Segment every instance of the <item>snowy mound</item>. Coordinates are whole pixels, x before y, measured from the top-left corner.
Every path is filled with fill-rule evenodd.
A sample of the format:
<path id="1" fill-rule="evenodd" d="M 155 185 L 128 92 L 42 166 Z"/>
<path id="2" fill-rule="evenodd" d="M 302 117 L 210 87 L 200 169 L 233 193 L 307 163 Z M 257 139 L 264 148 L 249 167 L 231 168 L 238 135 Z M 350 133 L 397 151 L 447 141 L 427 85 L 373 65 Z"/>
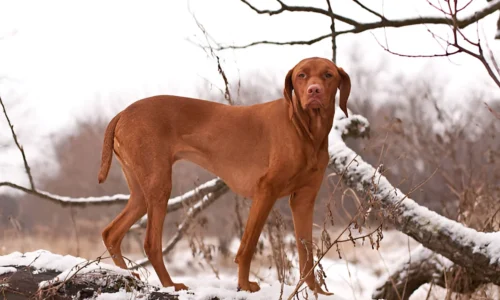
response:
<path id="1" fill-rule="evenodd" d="M 235 279 L 209 280 L 200 278 L 186 281 L 191 289 L 187 291 L 176 292 L 171 288 L 162 288 L 136 279 L 131 272 L 97 260 L 91 261 L 68 255 L 58 255 L 45 250 L 36 250 L 38 251 L 24 253 L 16 252 L 0 257 L 0 279 L 3 283 L 0 287 L 5 295 L 23 294 L 28 297 L 35 294 L 47 296 L 51 295 L 66 296 L 82 299 L 172 299 L 186 300 L 223 299 L 278 299 L 282 293 L 285 300 L 295 287 L 285 285 L 282 292 L 280 283 L 276 281 L 271 285 L 262 284 L 258 293 L 238 292 Z M 338 296 L 319 296 L 318 299 L 340 300 Z M 314 298 L 311 292 L 309 298 Z"/>

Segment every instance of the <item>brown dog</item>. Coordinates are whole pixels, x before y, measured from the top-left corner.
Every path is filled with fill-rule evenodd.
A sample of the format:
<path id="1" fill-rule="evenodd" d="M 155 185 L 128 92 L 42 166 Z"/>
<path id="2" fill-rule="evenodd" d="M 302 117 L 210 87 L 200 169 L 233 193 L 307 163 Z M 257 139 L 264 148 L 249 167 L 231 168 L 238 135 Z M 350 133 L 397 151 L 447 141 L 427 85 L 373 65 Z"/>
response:
<path id="1" fill-rule="evenodd" d="M 312 243 L 313 208 L 328 162 L 328 136 L 333 123 L 336 90 L 340 88 L 340 107 L 347 116 L 346 105 L 351 86 L 350 79 L 346 72 L 327 59 L 313 57 L 300 61 L 285 77 L 284 98 L 265 103 L 248 106 L 230 106 L 208 101 L 172 96 L 156 96 L 137 101 L 115 116 L 110 122 L 105 132 L 100 172 L 98 178 L 100 184 L 105 181 L 111 164 L 113 150 L 120 163 L 130 188 L 130 198 L 125 208 L 102 232 L 104 242 L 116 265 L 122 268 L 127 268 L 120 249 L 122 239 L 130 227 L 147 212 L 148 218 L 144 249 L 163 286 L 174 286 L 175 290 L 188 289 L 184 284 L 173 282 L 164 264 L 162 254 L 162 229 L 172 186 L 172 165 L 178 160 L 185 159 L 197 164 L 223 179 L 234 193 L 253 199 L 247 223 L 235 261 L 238 265 L 238 285 L 243 290 L 254 292 L 260 289 L 257 283 L 249 281 L 250 264 L 259 237 L 271 209 L 278 198 L 290 195 L 289 203 L 292 211 L 298 250 L 301 276 L 307 274 L 313 266 Z M 305 281 L 310 288 L 320 293 L 325 293 L 315 281 L 314 272 L 310 272 Z"/>

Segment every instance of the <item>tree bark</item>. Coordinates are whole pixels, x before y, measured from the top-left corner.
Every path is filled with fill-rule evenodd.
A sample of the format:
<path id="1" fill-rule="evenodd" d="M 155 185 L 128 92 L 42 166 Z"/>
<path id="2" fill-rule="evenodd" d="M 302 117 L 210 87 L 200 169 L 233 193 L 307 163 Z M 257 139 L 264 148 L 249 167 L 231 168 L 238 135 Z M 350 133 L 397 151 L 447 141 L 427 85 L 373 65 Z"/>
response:
<path id="1" fill-rule="evenodd" d="M 383 279 L 381 283 L 372 294 L 372 299 L 402 300 L 406 300 L 422 285 L 428 283 L 437 285 L 459 293 L 471 293 L 482 284 L 486 282 L 480 278 L 467 273 L 463 268 L 454 264 L 446 258 L 420 245 L 418 248 L 411 252 L 410 257 L 401 261 L 389 275 Z"/>

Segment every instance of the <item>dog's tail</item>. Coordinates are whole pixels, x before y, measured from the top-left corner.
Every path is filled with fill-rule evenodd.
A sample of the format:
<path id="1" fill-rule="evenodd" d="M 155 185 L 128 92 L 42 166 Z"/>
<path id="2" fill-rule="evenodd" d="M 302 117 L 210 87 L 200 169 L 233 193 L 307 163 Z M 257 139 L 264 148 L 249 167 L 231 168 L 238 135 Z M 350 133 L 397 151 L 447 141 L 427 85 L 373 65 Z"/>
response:
<path id="1" fill-rule="evenodd" d="M 102 152 L 101 164 L 99 173 L 98 178 L 98 183 L 102 183 L 106 180 L 111 165 L 113 152 L 114 142 L 115 128 L 118 121 L 121 113 L 118 113 L 110 122 L 107 127 L 105 132 L 103 145 Z"/>

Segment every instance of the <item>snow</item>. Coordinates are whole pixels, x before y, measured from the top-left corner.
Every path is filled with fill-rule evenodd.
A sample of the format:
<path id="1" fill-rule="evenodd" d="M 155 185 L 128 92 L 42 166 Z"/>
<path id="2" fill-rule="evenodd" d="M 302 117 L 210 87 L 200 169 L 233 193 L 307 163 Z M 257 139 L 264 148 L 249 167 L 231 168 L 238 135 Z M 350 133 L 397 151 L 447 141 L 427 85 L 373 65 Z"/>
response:
<path id="1" fill-rule="evenodd" d="M 363 125 L 368 125 L 368 121 L 363 117 L 354 115 L 349 118 L 336 115 L 334 126 L 329 135 L 329 142 L 330 164 L 337 172 L 342 171 L 347 180 L 355 181 L 356 189 L 362 191 L 366 187 L 370 187 L 371 194 L 381 201 L 384 207 L 394 207 L 397 205 L 397 209 L 400 214 L 396 213 L 398 217 L 418 224 L 419 228 L 428 230 L 422 230 L 417 234 L 421 234 L 420 239 L 424 239 L 424 234 L 427 232 L 443 234 L 459 244 L 472 247 L 472 253 L 481 255 L 490 258 L 490 264 L 500 264 L 500 232 L 489 233 L 479 232 L 473 229 L 468 228 L 457 222 L 444 217 L 418 204 L 398 189 L 392 186 L 385 176 L 377 172 L 371 165 L 367 163 L 346 145 L 340 136 L 347 132 L 348 127 L 352 121 L 357 120 Z M 371 183 L 376 182 L 376 187 Z"/>
<path id="2" fill-rule="evenodd" d="M 209 300 L 214 297 L 218 297 L 222 299 L 236 299 L 259 300 L 273 300 L 278 299 L 281 292 L 281 285 L 277 280 L 271 284 L 261 284 L 261 290 L 255 293 L 251 293 L 243 291 L 236 291 L 236 281 L 228 281 L 220 280 L 208 281 L 200 280 L 196 282 L 192 282 L 191 286 L 196 290 L 195 296 L 187 291 L 178 292 L 179 300 Z M 285 299 L 293 292 L 294 288 L 293 286 L 285 285 L 283 288 L 283 298 Z M 329 296 L 319 295 L 318 298 L 320 300 L 324 299 L 339 300 L 344 299 L 337 296 Z M 313 294 L 309 290 L 309 297 L 314 298 Z"/>
<path id="3" fill-rule="evenodd" d="M 0 275 L 6 274 L 9 273 L 13 273 L 17 271 L 17 269 L 13 267 L 0 267 Z"/>
<path id="4" fill-rule="evenodd" d="M 88 261 L 82 258 L 67 255 L 63 256 L 44 250 L 39 250 L 25 253 L 16 252 L 0 257 L 0 270 L 16 270 L 15 268 L 6 266 L 31 266 L 37 269 L 61 271 L 57 276 L 50 280 L 40 282 L 39 287 L 46 287 L 54 283 L 62 282 L 76 274 L 80 276 L 84 274 L 106 271 L 105 276 L 114 275 L 131 276 L 131 272 L 99 261 Z M 179 295 L 179 300 L 193 300 L 212 299 L 212 297 L 218 297 L 221 299 L 276 299 L 276 296 L 280 294 L 281 284 L 276 281 L 271 284 L 261 284 L 261 291 L 254 293 L 250 293 L 242 291 L 238 292 L 237 287 L 236 276 L 232 276 L 220 280 L 214 279 L 210 280 L 203 276 L 196 278 L 176 278 L 177 281 L 182 280 L 190 287 L 189 291 L 174 292 L 172 288 L 160 288 L 159 292 L 166 292 Z M 102 293 L 97 299 L 105 300 L 116 299 L 127 299 L 142 298 L 139 296 L 146 296 L 146 292 L 126 292 L 122 290 L 116 293 Z M 287 296 L 294 290 L 294 286 L 284 286 L 284 295 Z M 328 297 L 320 295 L 319 299 L 342 300 L 339 296 Z M 151 287 L 150 292 L 157 289 L 156 287 Z M 96 281 L 103 277 L 96 276 Z M 153 282 L 158 281 L 153 278 Z"/>
<path id="5" fill-rule="evenodd" d="M 138 292 L 127 292 L 123 290 L 118 291 L 120 292 L 112 293 L 102 293 L 98 295 L 95 299 L 98 300 L 110 300 L 137 299 L 147 299 L 146 295 L 142 293 Z"/>
<path id="6" fill-rule="evenodd" d="M 172 288 L 161 288 L 160 291 L 179 295 L 179 300 L 208 300 L 218 296 L 221 299 L 244 299 L 253 300 L 268 299 L 273 300 L 278 299 L 281 292 L 281 284 L 276 280 L 264 283 L 259 283 L 261 290 L 257 292 L 253 293 L 242 291 L 237 292 L 237 278 L 234 272 L 232 274 L 220 275 L 220 280 L 207 274 L 198 274 L 197 276 L 181 277 L 176 277 L 176 281 L 185 283 L 190 289 L 189 291 L 174 292 Z M 334 292 L 333 296 L 318 295 L 319 300 L 327 299 L 332 300 L 350 299 L 352 294 L 348 293 L 344 293 L 345 295 L 338 295 L 342 290 L 346 292 L 346 283 L 343 277 L 347 271 L 342 263 L 338 264 L 340 270 L 344 270 L 341 275 L 334 280 L 326 281 L 330 291 Z M 283 285 L 283 298 L 287 299 L 289 295 L 293 292 L 295 286 L 287 285 Z M 311 290 L 306 289 L 310 299 L 315 299 Z M 328 274 L 335 274 L 331 269 Z M 368 278 L 373 282 L 375 282 L 372 278 Z"/>
<path id="7" fill-rule="evenodd" d="M 270 285 L 261 285 L 261 290 L 255 293 L 251 293 L 242 291 L 236 291 L 236 284 L 228 280 L 207 280 L 199 279 L 195 282 L 191 282 L 190 291 L 184 291 L 176 292 L 171 288 L 161 288 L 159 292 L 167 293 L 177 295 L 179 300 L 210 300 L 216 297 L 220 299 L 234 299 L 257 300 L 278 300 L 281 293 L 281 284 L 277 281 Z M 137 299 L 146 294 L 140 293 L 133 293 L 122 291 L 115 293 L 101 293 L 96 299 L 100 300 Z M 317 299 L 320 300 L 340 300 L 345 299 L 338 296 L 329 296 L 319 295 Z M 283 299 L 287 298 L 289 294 L 293 292 L 294 287 L 285 285 L 283 291 Z M 308 294 L 310 299 L 316 299 L 310 290 Z"/>
<path id="8" fill-rule="evenodd" d="M 54 199 L 61 202 L 68 203 L 84 203 L 107 202 L 124 201 L 128 201 L 130 195 L 120 194 L 118 194 L 110 196 L 88 197 L 80 197 L 76 198 L 52 194 L 48 192 L 44 191 L 37 191 L 40 193 L 44 195 Z"/>
<path id="9" fill-rule="evenodd" d="M 343 254 L 344 259 L 339 260 L 337 255 L 332 253 L 332 257 L 326 257 L 321 261 L 327 276 L 325 280 L 329 290 L 335 294 L 334 298 L 322 297 L 318 299 L 368 299 L 376 286 L 378 275 L 378 270 L 383 270 L 379 263 L 379 255 L 368 246 L 346 251 L 359 251 L 358 255 L 364 258 L 358 259 L 347 253 Z M 174 281 L 184 283 L 199 296 L 200 290 L 204 293 L 219 292 L 232 294 L 237 300 L 243 292 L 236 293 L 237 279 L 237 266 L 230 261 L 228 269 L 222 269 L 222 264 L 218 265 L 220 281 L 208 269 L 199 268 L 186 270 L 186 262 L 191 260 L 191 264 L 197 266 L 202 259 L 193 258 L 191 252 L 185 250 L 188 245 L 184 240 L 177 246 L 179 250 L 169 254 L 167 265 L 174 277 Z M 267 295 L 275 295 L 270 299 L 279 299 L 279 285 L 276 279 L 276 270 L 266 263 L 262 263 L 257 259 L 252 262 L 252 268 L 259 268 L 254 271 L 265 281 L 259 282 L 261 289 L 257 294 L 250 294 L 247 299 L 267 299 Z M 406 245 L 406 237 L 397 231 L 386 235 L 387 243 L 402 245 Z M 296 282 L 298 278 L 298 258 L 297 253 L 287 253 L 294 270 L 292 282 Z M 234 238 L 229 245 L 230 259 L 234 257 L 239 247 L 240 240 Z M 147 267 L 151 275 L 148 279 L 149 283 L 159 286 L 160 282 L 152 267 Z M 270 249 L 269 241 L 261 236 L 261 240 L 264 244 L 264 249 Z M 285 285 L 284 295 L 288 296 L 294 288 Z M 284 237 L 287 242 L 294 234 L 290 234 Z M 395 250 L 386 248 L 380 251 L 391 251 Z M 400 239 L 390 240 L 395 235 Z M 402 256 L 398 251 L 396 257 Z M 314 299 L 311 294 L 309 290 L 310 299 Z M 255 280 L 252 275 L 250 280 Z M 264 253 L 262 257 L 268 257 Z M 191 297 L 190 299 L 200 299 Z"/>
<path id="10" fill-rule="evenodd" d="M 329 143 L 337 145 L 339 142 L 345 145 L 342 138 L 343 135 L 347 135 L 349 131 L 349 126 L 352 126 L 352 124 L 356 124 L 360 133 L 365 132 L 369 126 L 368 120 L 364 117 L 360 115 L 353 115 L 352 111 L 348 109 L 348 113 L 350 117 L 346 118 L 344 114 L 337 108 L 334 117 L 334 122 L 328 138 L 329 138 Z"/>
<path id="11" fill-rule="evenodd" d="M 39 287 L 41 288 L 46 287 L 58 282 L 62 282 L 76 275 L 76 274 L 80 275 L 90 273 L 95 273 L 99 272 L 105 275 L 110 273 L 116 275 L 129 276 L 133 276 L 131 271 L 120 268 L 116 266 L 103 263 L 96 261 L 84 261 L 65 270 L 51 280 L 40 282 Z"/>
<path id="12" fill-rule="evenodd" d="M 213 179 L 208 181 L 202 184 L 196 188 L 185 193 L 183 195 L 172 198 L 169 201 L 169 206 L 180 205 L 187 199 L 192 198 L 199 194 L 206 194 L 205 190 L 214 188 L 218 183 L 219 185 L 222 180 L 219 178 L 215 178 Z"/>
<path id="13" fill-rule="evenodd" d="M 342 249 L 343 257 L 340 261 L 335 253 L 330 257 L 325 257 L 321 262 L 327 276 L 325 280 L 329 291 L 335 293 L 334 297 L 321 297 L 318 299 L 370 299 L 371 293 L 376 289 L 379 277 L 386 272 L 379 255 L 384 254 L 384 259 L 388 262 L 396 261 L 399 257 L 408 257 L 407 248 L 407 237 L 399 232 L 394 231 L 384 233 L 384 238 L 380 252 L 371 249 L 369 245 L 363 247 L 359 245 L 354 249 Z M 267 264 L 262 265 L 258 270 L 259 277 L 264 278 L 266 282 L 259 282 L 261 289 L 257 294 L 249 294 L 235 291 L 237 285 L 236 266 L 231 264 L 227 270 L 219 270 L 220 281 L 214 274 L 207 270 L 200 269 L 185 271 L 183 276 L 179 276 L 179 272 L 186 269 L 186 262 L 191 260 L 193 265 L 199 264 L 189 251 L 185 250 L 183 242 L 177 246 L 179 250 L 169 254 L 167 265 L 176 282 L 182 282 L 195 292 L 196 297 L 181 291 L 182 297 L 179 299 L 210 299 L 209 295 L 228 295 L 229 299 L 279 299 L 279 285 L 276 279 L 276 272 L 274 268 L 269 269 Z M 293 256 L 288 252 L 287 254 L 295 270 L 294 281 L 298 278 L 298 261 L 297 252 Z M 239 240 L 235 239 L 229 244 L 230 257 L 234 257 L 239 247 Z M 152 267 L 147 267 L 150 272 L 149 283 L 159 286 L 160 282 Z M 284 290 L 285 300 L 293 288 L 285 285 Z M 270 247 L 266 239 L 262 239 L 265 250 Z M 253 261 L 252 266 L 258 265 L 259 261 Z M 310 300 L 314 298 L 309 290 Z M 287 241 L 291 235 L 284 237 Z"/>
<path id="14" fill-rule="evenodd" d="M 71 256 L 69 255 L 61 256 L 63 255 L 53 254 L 49 251 L 43 250 L 38 250 L 36 251 L 23 253 L 19 252 L 14 252 L 4 256 L 0 256 L 0 267 L 13 266 L 13 267 L 24 266 L 31 266 L 37 269 L 59 271 L 63 271 L 85 261 L 85 259 Z"/>
<path id="15" fill-rule="evenodd" d="M 445 272 L 449 268 L 453 266 L 453 262 L 443 256 L 438 254 L 420 244 L 408 255 L 402 255 L 391 264 L 389 268 L 392 273 L 387 273 L 380 277 L 376 285 L 377 287 L 382 286 L 388 281 L 390 276 L 395 269 L 401 270 L 406 268 L 408 263 L 413 263 L 425 261 L 431 259 L 435 261 L 438 268 L 439 266 L 439 272 Z M 396 278 L 392 278 L 398 280 L 395 284 L 400 284 L 399 280 L 406 280 L 406 276 L 399 276 Z M 400 275 L 403 275 L 407 272 L 403 271 Z"/>
<path id="16" fill-rule="evenodd" d="M 131 272 L 112 265 L 96 261 L 89 261 L 85 259 L 68 255 L 64 255 L 54 254 L 46 250 L 38 250 L 36 251 L 23 253 L 19 252 L 14 252 L 4 256 L 0 256 L 0 267 L 8 267 L 31 266 L 35 268 L 39 271 L 50 270 L 62 272 L 51 280 L 39 283 L 41 288 L 55 282 L 59 282 L 63 281 L 77 273 L 82 274 L 99 271 L 108 271 L 118 275 L 127 276 L 132 276 Z"/>
<path id="17" fill-rule="evenodd" d="M 104 300 L 125 299 L 146 299 L 150 292 L 154 289 L 179 295 L 179 300 L 187 300 L 210 299 L 214 296 L 224 299 L 279 299 L 280 285 L 276 280 L 276 271 L 266 263 L 262 264 L 258 268 L 258 275 L 266 281 L 259 282 L 261 289 L 258 293 L 237 292 L 237 272 L 236 265 L 231 263 L 224 269 L 223 264 L 218 265 L 220 280 L 207 268 L 203 269 L 199 264 L 204 259 L 193 257 L 188 245 L 188 241 L 182 240 L 177 246 L 178 250 L 169 254 L 167 266 L 175 282 L 185 283 L 190 289 L 189 291 L 173 292 L 171 288 L 162 288 L 159 280 L 152 267 L 147 267 L 140 275 L 151 290 L 127 292 L 123 290 L 115 293 L 103 292 L 96 299 Z M 318 299 L 338 300 L 343 299 L 370 299 L 371 294 L 377 285 L 379 277 L 387 272 L 380 260 L 381 255 L 387 263 L 396 262 L 397 258 L 408 257 L 406 244 L 407 236 L 395 231 L 384 232 L 384 239 L 379 251 L 371 250 L 370 245 L 362 246 L 358 245 L 355 249 L 342 248 L 343 259 L 339 260 L 335 254 L 324 258 L 322 264 L 327 276 L 326 281 L 329 291 L 333 292 L 335 296 L 327 297 L 320 295 Z M 63 272 L 56 277 L 62 280 L 74 272 L 74 266 L 84 266 L 88 261 L 78 257 L 57 255 L 45 250 L 38 250 L 31 252 L 23 253 L 15 252 L 5 256 L 0 256 L 0 266 L 29 265 L 44 269 L 54 269 Z M 97 264 L 91 264 L 90 268 L 77 272 L 89 274 L 106 270 L 107 275 L 127 275 L 129 272 L 101 262 Z M 230 242 L 230 256 L 233 258 L 240 242 L 236 239 Z M 293 291 L 293 286 L 284 285 L 284 300 Z M 288 253 L 294 266 L 298 264 L 296 253 L 293 257 Z M 312 293 L 308 290 L 309 299 L 314 299 Z M 259 262 L 255 261 L 252 266 L 258 266 Z M 296 272 L 294 282 L 298 275 L 298 268 Z M 269 250 L 269 245 L 265 244 L 265 248 Z M 99 278 L 99 276 L 92 276 L 88 278 Z M 340 247 L 350 246 L 345 244 Z"/>

